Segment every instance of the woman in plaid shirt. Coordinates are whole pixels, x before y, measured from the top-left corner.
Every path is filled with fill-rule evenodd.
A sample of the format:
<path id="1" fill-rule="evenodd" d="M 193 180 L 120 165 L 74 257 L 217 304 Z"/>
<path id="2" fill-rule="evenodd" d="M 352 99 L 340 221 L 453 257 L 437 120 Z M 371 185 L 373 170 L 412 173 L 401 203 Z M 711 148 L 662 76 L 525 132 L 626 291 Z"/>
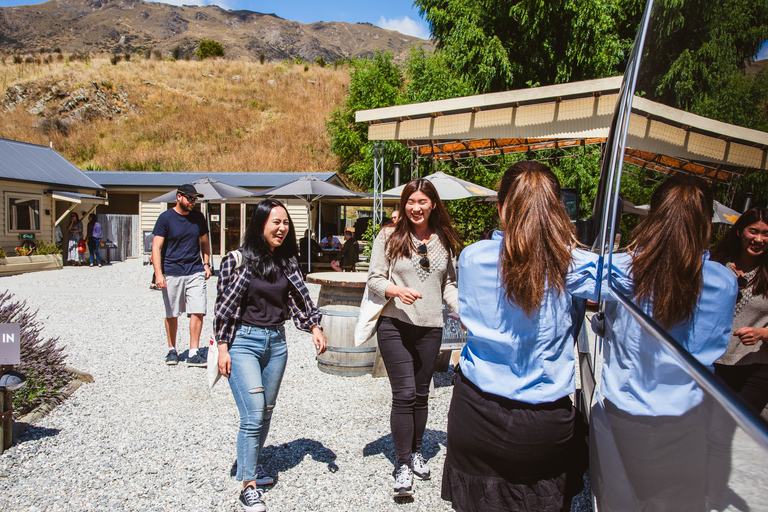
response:
<path id="1" fill-rule="evenodd" d="M 283 204 L 274 200 L 265 200 L 257 205 L 247 229 L 239 255 L 230 252 L 222 261 L 217 291 L 214 324 L 219 353 L 219 372 L 228 378 L 240 415 L 240 425 L 237 440 L 237 479 L 244 482 L 239 501 L 246 512 L 262 512 L 266 510 L 263 500 L 263 491 L 256 486 L 272 485 L 273 479 L 264 473 L 259 460 L 268 432 L 275 403 L 287 361 L 287 347 L 283 323 L 291 316 L 299 329 L 310 332 L 318 354 L 325 352 L 326 344 L 320 325 L 321 313 L 310 298 L 299 268 L 297 243 L 293 224 Z"/>

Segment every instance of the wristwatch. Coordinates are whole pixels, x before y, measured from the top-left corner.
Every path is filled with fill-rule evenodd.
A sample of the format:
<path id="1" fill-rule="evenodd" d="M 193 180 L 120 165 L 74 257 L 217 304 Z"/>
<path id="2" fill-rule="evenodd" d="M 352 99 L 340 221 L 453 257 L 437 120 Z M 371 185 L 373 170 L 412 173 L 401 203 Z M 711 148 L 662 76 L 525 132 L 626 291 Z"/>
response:
<path id="1" fill-rule="evenodd" d="M 205 266 L 211 267 L 211 264 L 209 263 L 204 263 L 204 267 Z"/>

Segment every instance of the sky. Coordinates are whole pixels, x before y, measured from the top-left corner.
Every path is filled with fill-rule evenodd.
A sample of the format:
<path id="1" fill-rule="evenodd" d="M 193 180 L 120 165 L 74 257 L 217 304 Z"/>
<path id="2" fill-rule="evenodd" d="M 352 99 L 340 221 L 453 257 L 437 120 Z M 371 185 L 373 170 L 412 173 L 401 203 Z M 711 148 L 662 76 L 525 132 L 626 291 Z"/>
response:
<path id="1" fill-rule="evenodd" d="M 381 1 L 359 0 L 334 0 L 327 2 L 315 0 L 284 0 L 276 1 L 252 0 L 166 0 L 162 3 L 177 5 L 217 5 L 222 8 L 233 10 L 248 10 L 263 13 L 272 13 L 282 18 L 303 23 L 339 21 L 348 23 L 367 22 L 385 29 L 395 30 L 401 33 L 427 39 L 429 38 L 429 31 L 426 23 L 419 15 L 418 9 L 412 6 L 413 0 L 389 0 Z M 42 1 L 28 0 L 0 0 L 0 7 L 38 4 Z"/>

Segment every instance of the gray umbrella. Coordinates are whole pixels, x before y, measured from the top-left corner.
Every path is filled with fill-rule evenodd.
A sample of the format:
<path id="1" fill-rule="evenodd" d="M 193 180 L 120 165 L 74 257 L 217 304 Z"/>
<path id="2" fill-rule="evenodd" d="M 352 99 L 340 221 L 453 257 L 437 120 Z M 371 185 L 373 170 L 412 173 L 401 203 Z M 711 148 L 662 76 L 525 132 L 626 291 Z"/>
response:
<path id="1" fill-rule="evenodd" d="M 223 201 L 230 198 L 251 197 L 260 195 L 258 193 L 239 187 L 227 184 L 207 177 L 203 177 L 191 183 L 197 192 L 201 194 L 200 202 L 212 202 Z M 149 202 L 157 202 L 176 203 L 177 190 L 173 190 L 160 196 L 153 198 Z M 212 244 L 209 234 L 209 260 L 213 265 Z M 206 215 L 206 221 L 210 235 L 210 220 L 208 215 Z"/>
<path id="2" fill-rule="evenodd" d="M 199 193 L 204 196 L 199 200 L 207 202 L 225 200 L 230 198 L 251 197 L 261 195 L 247 189 L 231 185 L 206 177 L 197 180 L 191 183 Z M 148 202 L 157 202 L 176 203 L 176 190 L 173 190 L 160 196 L 153 198 Z"/>
<path id="3" fill-rule="evenodd" d="M 332 198 L 359 198 L 364 196 L 350 190 L 319 179 L 311 175 L 307 175 L 287 184 L 271 188 L 260 193 L 259 196 L 276 197 L 296 197 L 307 202 L 307 212 L 308 224 L 311 218 L 310 207 L 311 202 L 315 200 L 319 200 L 325 197 Z M 311 271 L 311 261 L 308 250 L 308 271 Z M 317 223 L 320 227 L 320 216 Z"/>

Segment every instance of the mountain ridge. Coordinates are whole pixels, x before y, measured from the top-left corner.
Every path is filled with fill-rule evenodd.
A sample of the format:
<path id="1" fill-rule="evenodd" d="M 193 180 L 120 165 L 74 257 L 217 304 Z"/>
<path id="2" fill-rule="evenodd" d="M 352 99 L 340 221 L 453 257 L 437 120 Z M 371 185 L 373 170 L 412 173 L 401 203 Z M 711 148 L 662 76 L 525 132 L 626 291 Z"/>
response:
<path id="1" fill-rule="evenodd" d="M 177 46 L 181 55 L 193 55 L 200 39 L 214 39 L 224 46 L 227 57 L 250 60 L 264 59 L 273 60 L 298 59 L 313 61 L 321 57 L 328 62 L 351 57 L 360 58 L 371 57 L 377 50 L 390 52 L 399 60 L 404 59 L 412 46 L 423 45 L 425 49 L 433 50 L 432 42 L 377 27 L 369 23 L 317 22 L 306 24 L 288 20 L 273 14 L 245 10 L 229 11 L 216 6 L 178 6 L 140 0 L 52 0 L 40 4 L 0 8 L 0 53 L 29 53 L 59 49 L 65 52 L 83 52 L 132 53 L 139 49 L 146 51 L 158 50 L 168 56 Z"/>

